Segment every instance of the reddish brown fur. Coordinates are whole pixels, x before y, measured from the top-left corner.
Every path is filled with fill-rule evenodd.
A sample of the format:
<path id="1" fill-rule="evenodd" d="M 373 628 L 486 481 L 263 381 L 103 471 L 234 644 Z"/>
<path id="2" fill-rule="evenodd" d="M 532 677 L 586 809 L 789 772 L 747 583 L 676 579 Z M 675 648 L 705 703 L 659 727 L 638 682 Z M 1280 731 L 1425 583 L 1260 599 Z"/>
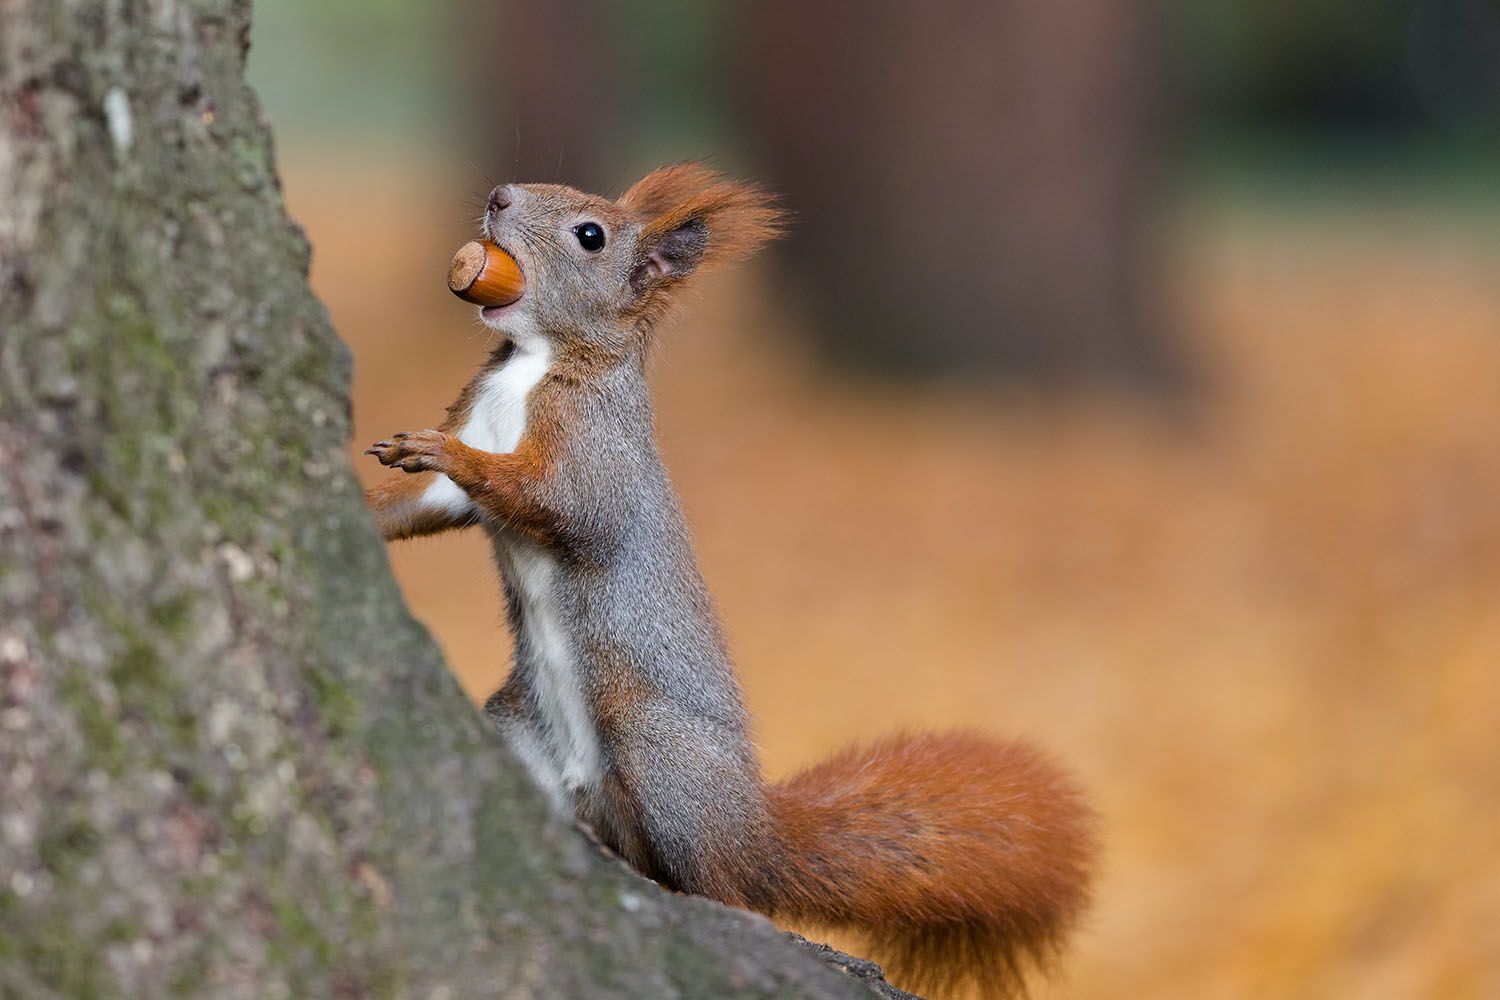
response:
<path id="1" fill-rule="evenodd" d="M 640 179 L 618 199 L 618 204 L 642 220 L 650 221 L 674 209 L 707 188 L 726 179 L 722 174 L 697 162 L 682 162 L 657 168 Z"/>
<path id="2" fill-rule="evenodd" d="M 557 512 L 548 505 L 544 480 L 550 466 L 544 445 L 528 432 L 514 453 L 498 454 L 477 450 L 443 431 L 427 430 L 397 434 L 391 442 L 379 442 L 369 450 L 385 464 L 408 471 L 445 473 L 493 520 L 544 544 L 555 540 L 564 527 Z"/>
<path id="3" fill-rule="evenodd" d="M 693 269 L 694 273 L 719 264 L 748 257 L 782 233 L 786 216 L 769 194 L 756 185 L 728 178 L 698 163 L 684 163 L 660 168 L 642 179 L 621 197 L 619 204 L 634 214 L 644 226 L 638 244 L 640 257 L 643 262 L 659 239 L 691 222 L 703 223 L 708 235 L 706 253 Z M 671 305 L 671 289 L 687 275 L 668 275 L 646 290 L 628 313 L 639 326 L 654 327 Z"/>
<path id="4" fill-rule="evenodd" d="M 624 195 L 620 202 L 646 222 L 640 242 L 648 249 L 653 240 L 695 219 L 705 221 L 709 228 L 708 250 L 699 267 L 748 257 L 782 232 L 784 216 L 768 193 L 752 183 L 729 179 L 699 164 L 680 164 L 654 171 Z"/>
<path id="5" fill-rule="evenodd" d="M 389 478 L 365 491 L 366 502 L 373 510 L 385 512 L 385 523 L 381 526 L 388 541 L 431 535 L 458 526 L 446 512 L 419 506 L 416 501 L 426 492 L 435 477 L 434 473 L 419 473 Z"/>
<path id="6" fill-rule="evenodd" d="M 772 889 L 766 909 L 773 914 L 823 925 L 859 927 L 895 982 L 920 990 L 949 990 L 967 981 L 995 994 L 1021 991 L 1027 965 L 1047 966 L 1085 906 L 1095 856 L 1094 815 L 1073 782 L 1040 754 L 1024 744 L 995 742 L 970 733 L 890 738 L 867 749 L 849 750 L 769 789 L 771 811 L 784 843 L 786 873 Z"/>

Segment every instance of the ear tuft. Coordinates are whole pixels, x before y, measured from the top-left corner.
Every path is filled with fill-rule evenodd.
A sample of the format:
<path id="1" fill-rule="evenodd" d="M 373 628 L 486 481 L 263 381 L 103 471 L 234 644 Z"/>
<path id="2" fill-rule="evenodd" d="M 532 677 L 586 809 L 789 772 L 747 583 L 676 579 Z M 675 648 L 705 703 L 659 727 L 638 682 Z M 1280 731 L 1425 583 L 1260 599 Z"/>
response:
<path id="1" fill-rule="evenodd" d="M 772 196 L 754 184 L 733 180 L 698 163 L 666 166 L 646 176 L 622 197 L 620 203 L 643 223 L 636 266 L 630 278 L 639 293 L 668 279 L 682 279 L 699 268 L 749 256 L 782 231 L 784 216 Z"/>
<path id="2" fill-rule="evenodd" d="M 643 220 L 649 220 L 663 214 L 723 179 L 720 173 L 698 162 L 685 162 L 663 166 L 648 174 L 630 188 L 619 200 L 619 204 Z"/>
<path id="3" fill-rule="evenodd" d="M 705 267 L 748 256 L 781 232 L 784 218 L 773 197 L 754 184 L 736 181 L 697 163 L 661 167 L 638 182 L 620 200 L 619 204 L 642 224 L 628 281 L 636 297 L 633 312 L 648 327 L 668 310 L 683 279 Z"/>

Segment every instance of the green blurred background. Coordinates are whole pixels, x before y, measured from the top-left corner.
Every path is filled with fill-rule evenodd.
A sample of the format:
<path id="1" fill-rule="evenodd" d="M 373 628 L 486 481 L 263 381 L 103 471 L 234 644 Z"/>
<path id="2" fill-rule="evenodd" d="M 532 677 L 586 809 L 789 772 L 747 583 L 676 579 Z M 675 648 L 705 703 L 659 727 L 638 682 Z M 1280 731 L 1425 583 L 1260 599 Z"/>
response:
<path id="1" fill-rule="evenodd" d="M 448 255 L 471 235 L 486 191 L 503 180 L 557 180 L 614 194 L 659 161 L 697 157 L 766 182 L 796 214 L 791 234 L 767 259 L 711 279 L 666 337 L 656 377 L 663 443 L 733 640 L 768 769 L 774 776 L 889 729 L 963 725 L 1039 739 L 1080 771 L 1104 810 L 1108 856 L 1097 908 L 1050 991 L 1057 996 L 1500 997 L 1500 327 L 1500 5 L 1491 0 L 1198 2 L 669 3 L 662 0 L 522 4 L 259 0 L 250 73 L 275 124 L 290 205 L 314 242 L 314 281 L 356 357 L 354 448 L 396 430 L 432 426 L 483 353 L 488 337 L 441 286 Z M 509 652 L 485 545 L 460 535 L 392 548 L 398 578 L 476 700 L 500 684 Z"/>
<path id="2" fill-rule="evenodd" d="M 547 51 L 539 62 L 553 62 L 560 77 L 604 48 L 622 76 L 600 100 L 627 108 L 627 119 L 600 140 L 637 167 L 665 156 L 694 157 L 727 144 L 741 156 L 752 144 L 733 107 L 736 75 L 756 68 L 739 65 L 739 29 L 747 19 L 769 18 L 775 9 L 758 5 L 633 0 L 575 5 L 579 13 L 549 14 L 544 5 L 486 4 L 473 0 L 436 7 L 400 0 L 327 0 L 318 4 L 263 0 L 257 6 L 252 75 L 281 132 L 299 137 L 341 135 L 397 146 L 419 138 L 465 145 L 482 154 L 511 155 L 512 126 L 547 113 L 545 108 L 519 108 L 510 93 L 475 94 L 475 76 L 489 60 L 508 60 L 534 42 L 519 32 L 533 18 L 561 17 L 580 32 L 574 43 Z M 1236 149 L 1261 148 L 1290 162 L 1373 166 L 1414 170 L 1431 165 L 1492 163 L 1500 136 L 1500 12 L 1484 0 L 1247 2 L 1108 3 L 1148 21 L 1157 58 L 1150 67 L 1178 119 L 1181 152 L 1204 154 L 1223 141 Z M 858 45 L 861 17 L 847 17 L 821 45 Z M 960 30 L 969 12 L 1003 5 L 937 4 L 928 12 L 951 11 Z M 489 117 L 468 128 L 453 107 L 489 108 Z M 773 62 L 758 69 L 767 74 L 782 72 Z"/>

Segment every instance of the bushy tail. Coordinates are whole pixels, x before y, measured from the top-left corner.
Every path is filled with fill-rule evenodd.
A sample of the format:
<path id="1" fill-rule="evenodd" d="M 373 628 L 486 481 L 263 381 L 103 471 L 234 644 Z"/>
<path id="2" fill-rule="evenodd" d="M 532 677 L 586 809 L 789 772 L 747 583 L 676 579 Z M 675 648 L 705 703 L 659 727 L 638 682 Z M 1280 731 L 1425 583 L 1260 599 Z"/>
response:
<path id="1" fill-rule="evenodd" d="M 1032 748 L 961 733 L 888 739 L 869 748 L 847 751 L 770 789 L 770 806 L 787 852 L 785 880 L 771 895 L 775 915 L 820 925 L 856 927 L 895 984 L 924 993 L 975 985 L 986 994 L 1022 994 L 1027 967 L 1046 967 L 1086 905 L 1095 853 L 1094 814 L 1071 779 Z"/>

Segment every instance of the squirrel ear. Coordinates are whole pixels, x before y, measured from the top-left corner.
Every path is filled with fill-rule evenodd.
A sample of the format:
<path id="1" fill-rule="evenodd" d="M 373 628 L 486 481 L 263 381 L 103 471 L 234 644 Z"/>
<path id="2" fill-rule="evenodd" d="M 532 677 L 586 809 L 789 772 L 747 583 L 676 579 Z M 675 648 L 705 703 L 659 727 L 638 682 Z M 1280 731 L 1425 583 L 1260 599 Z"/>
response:
<path id="1" fill-rule="evenodd" d="M 783 215 L 769 195 L 753 184 L 730 180 L 695 163 L 663 167 L 639 181 L 619 202 L 643 221 L 636 262 L 629 277 L 637 293 L 688 275 L 702 266 L 748 256 L 781 232 Z"/>
<path id="2" fill-rule="evenodd" d="M 695 269 L 703 258 L 708 246 L 708 230 L 703 220 L 690 218 L 677 227 L 660 235 L 648 246 L 642 245 L 646 255 L 631 271 L 630 280 L 633 288 L 639 293 L 658 279 L 670 277 L 684 277 Z"/>

